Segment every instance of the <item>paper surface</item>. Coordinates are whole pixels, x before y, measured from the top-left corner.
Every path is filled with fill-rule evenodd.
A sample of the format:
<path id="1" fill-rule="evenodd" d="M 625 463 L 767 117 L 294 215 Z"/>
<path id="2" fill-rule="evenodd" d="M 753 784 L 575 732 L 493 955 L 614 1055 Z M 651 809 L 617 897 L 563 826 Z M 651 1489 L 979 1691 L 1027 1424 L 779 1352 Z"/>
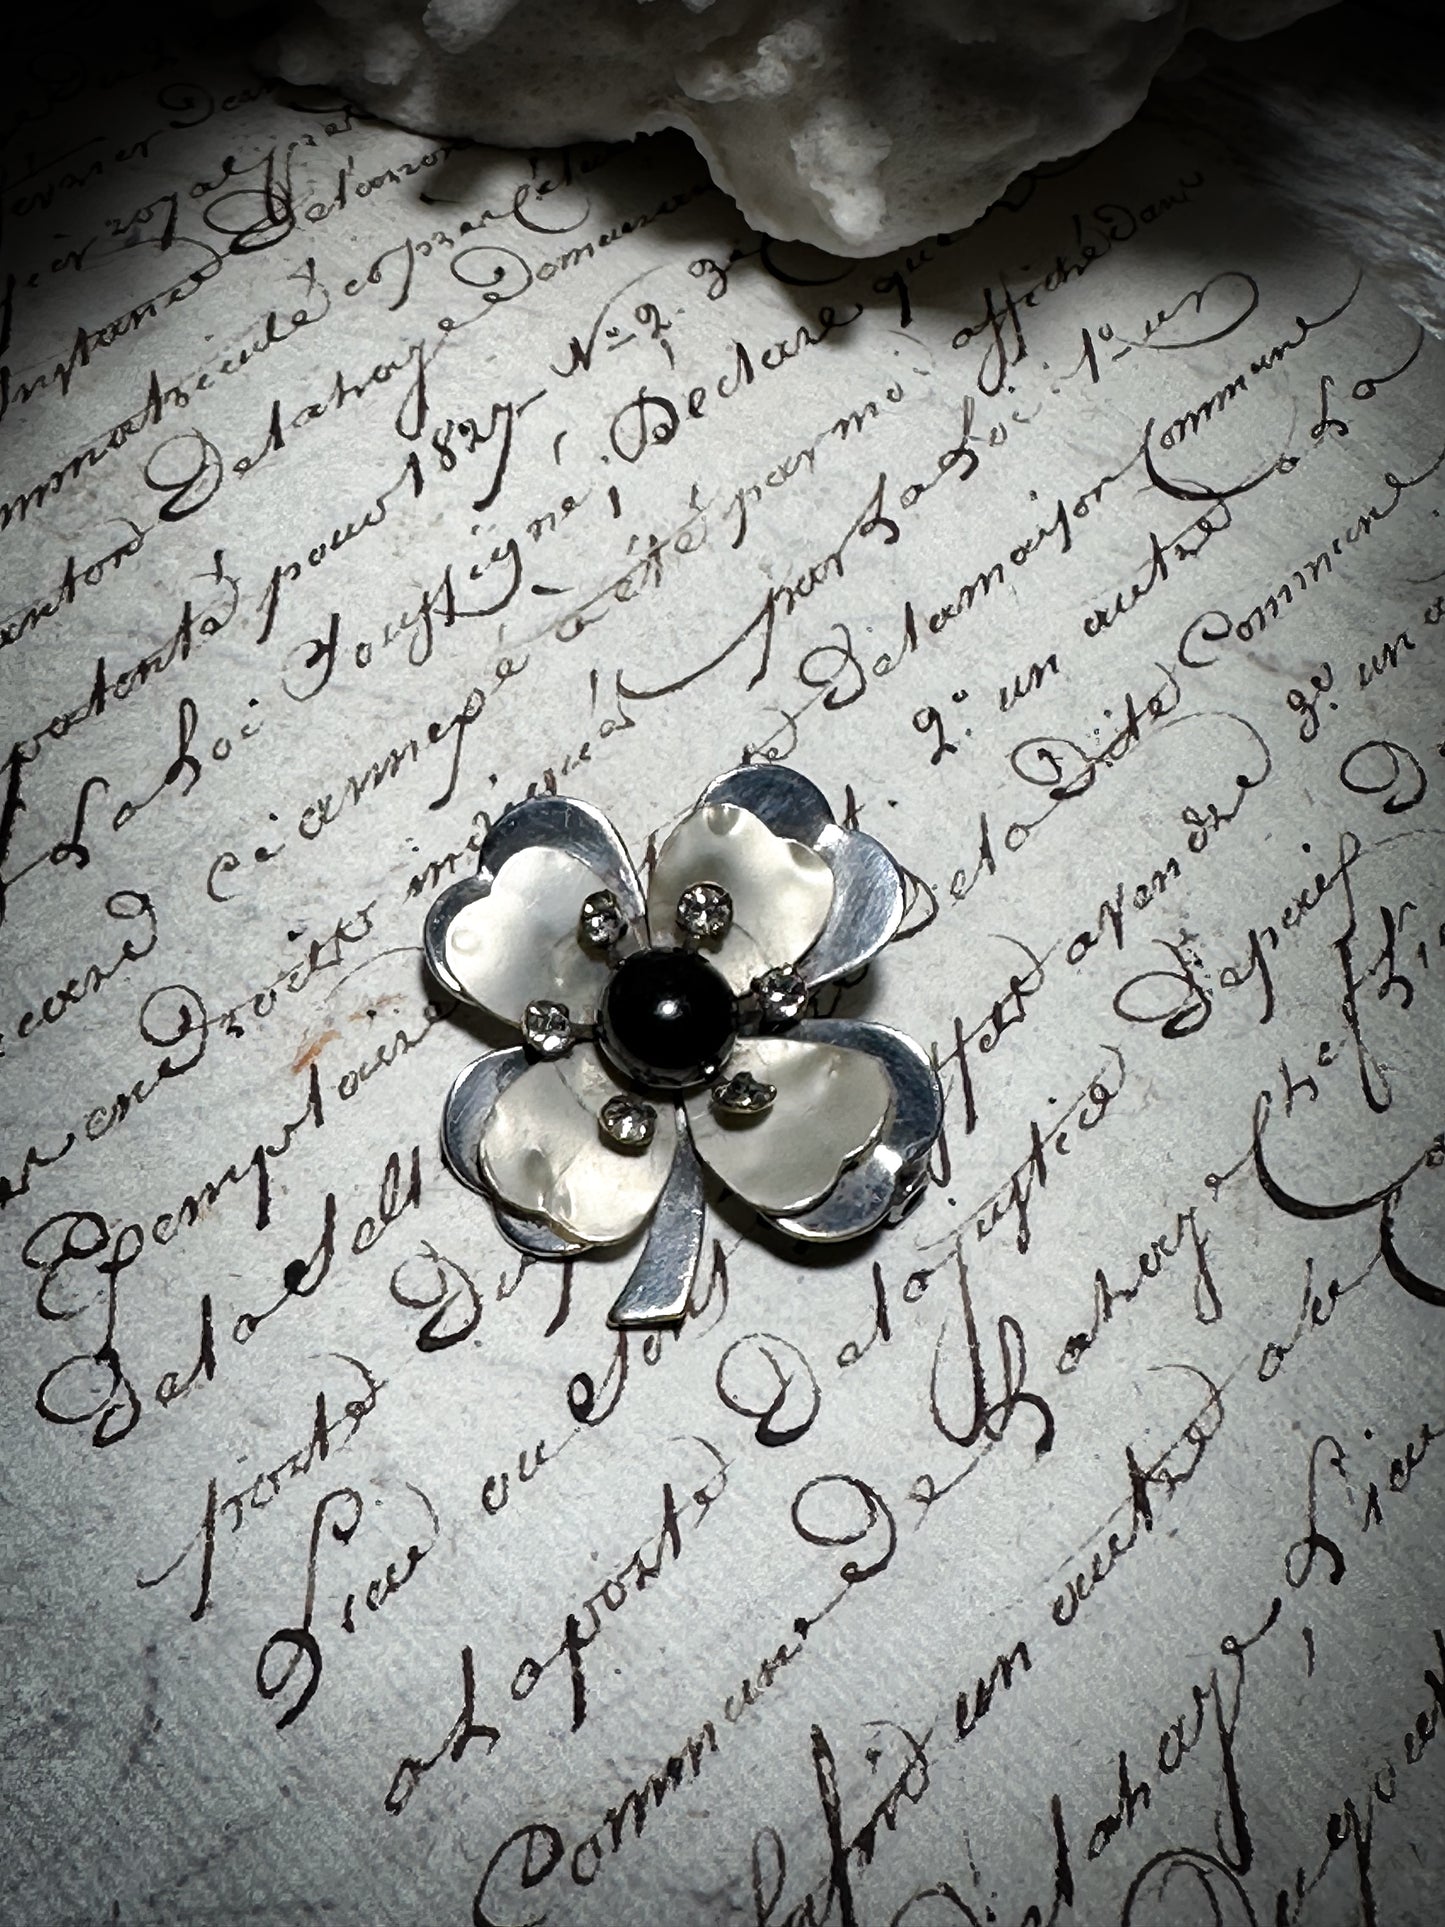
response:
<path id="1" fill-rule="evenodd" d="M 0 1031 L 7 1606 L 6 1917 L 18 1921 L 1125 1923 L 1422 1921 L 1440 1892 L 1445 1283 L 1442 356 L 1333 254 L 1297 240 L 1203 160 L 1128 137 L 1020 192 L 977 230 L 862 268 L 751 237 L 682 146 L 530 157 L 457 150 L 199 65 L 82 90 L 24 131 L 7 174 L 0 515 L 4 984 Z M 620 1338 L 605 1325 L 619 1267 L 524 1261 L 438 1156 L 442 1098 L 490 1035 L 423 977 L 420 919 L 505 804 L 541 787 L 587 798 L 642 856 L 718 771 L 755 757 L 787 758 L 896 855 L 910 882 L 903 932 L 840 1008 L 901 1027 L 937 1053 L 947 1122 L 920 1207 L 860 1249 L 798 1256 L 714 1194 L 692 1312 L 678 1334 Z"/>

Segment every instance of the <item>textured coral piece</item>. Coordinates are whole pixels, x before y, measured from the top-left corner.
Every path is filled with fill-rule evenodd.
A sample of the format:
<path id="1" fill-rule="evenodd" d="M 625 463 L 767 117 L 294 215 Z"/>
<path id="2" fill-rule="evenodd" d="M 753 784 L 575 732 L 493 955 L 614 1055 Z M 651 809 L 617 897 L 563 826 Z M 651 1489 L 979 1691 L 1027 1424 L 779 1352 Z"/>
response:
<path id="1" fill-rule="evenodd" d="M 755 228 L 848 255 L 872 255 L 972 222 L 1023 169 L 1091 146 L 1130 117 L 1188 29 L 1202 27 L 1236 38 L 1263 33 L 1327 4 L 1327 0 L 813 0 L 358 0 L 327 0 L 299 8 L 272 48 L 273 63 L 292 82 L 333 84 L 374 111 L 410 128 L 509 145 L 545 146 L 679 128 L 688 132 Z"/>

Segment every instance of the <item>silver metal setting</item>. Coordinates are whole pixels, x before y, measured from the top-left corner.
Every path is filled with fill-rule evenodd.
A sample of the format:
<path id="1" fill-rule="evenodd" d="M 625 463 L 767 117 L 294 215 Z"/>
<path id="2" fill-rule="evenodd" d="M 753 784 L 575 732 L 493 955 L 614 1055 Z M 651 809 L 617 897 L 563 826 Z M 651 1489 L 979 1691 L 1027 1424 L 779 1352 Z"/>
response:
<path id="1" fill-rule="evenodd" d="M 605 950 L 616 944 L 626 931 L 627 921 L 617 897 L 611 889 L 603 889 L 590 895 L 584 900 L 579 916 L 579 940 L 595 949 Z"/>
<path id="2" fill-rule="evenodd" d="M 577 1033 L 566 1005 L 546 1000 L 534 1000 L 527 1005 L 523 1014 L 522 1033 L 527 1046 L 541 1058 L 554 1059 L 570 1051 L 576 1041 Z"/>
<path id="3" fill-rule="evenodd" d="M 777 1088 L 773 1084 L 756 1079 L 749 1071 L 743 1070 L 713 1087 L 711 1097 L 713 1107 L 724 1116 L 747 1117 L 762 1115 L 772 1108 L 777 1098 Z"/>
<path id="4" fill-rule="evenodd" d="M 652 1141 L 656 1131 L 657 1112 L 652 1104 L 623 1093 L 608 1099 L 599 1113 L 599 1126 L 603 1136 L 614 1146 L 624 1151 L 638 1151 L 646 1148 Z"/>
<path id="5" fill-rule="evenodd" d="M 642 1253 L 627 1282 L 609 1311 L 609 1325 L 619 1329 L 673 1323 L 684 1318 L 703 1245 L 705 1208 L 703 1172 L 685 1128 L 679 1127 L 671 1171 L 657 1206 Z"/>
<path id="6" fill-rule="evenodd" d="M 679 898 L 676 911 L 676 922 L 686 935 L 697 941 L 716 940 L 725 935 L 733 922 L 733 904 L 728 892 L 716 882 L 705 880 L 689 886 Z"/>
<path id="7" fill-rule="evenodd" d="M 730 1189 L 745 1200 L 750 1181 L 764 1199 L 777 1173 L 735 1158 L 752 1139 L 746 1122 L 776 1114 L 759 1132 L 780 1131 L 779 1145 L 807 1143 L 795 1131 L 817 1129 L 816 1153 L 835 1156 L 841 1173 L 814 1205 L 786 1216 L 755 1203 L 760 1216 L 783 1235 L 819 1244 L 856 1238 L 900 1217 L 920 1195 L 943 1120 L 942 1090 L 929 1055 L 904 1034 L 876 1023 L 805 1017 L 811 992 L 868 962 L 896 932 L 903 912 L 903 878 L 892 858 L 870 835 L 837 823 L 820 789 L 784 765 L 764 763 L 729 771 L 707 787 L 696 807 L 725 804 L 749 814 L 779 838 L 804 846 L 828 865 L 835 884 L 826 922 L 802 956 L 785 958 L 753 979 L 741 1035 L 757 1035 L 762 1052 L 812 1045 L 865 1053 L 881 1068 L 863 1115 L 880 1119 L 863 1152 L 828 1137 L 830 1103 L 779 1097 L 779 1088 L 743 1070 L 712 1086 L 711 1109 L 726 1125 Z M 484 904 L 509 858 L 539 847 L 570 855 L 596 882 L 577 905 L 577 941 L 609 965 L 648 943 L 645 897 L 626 851 L 607 819 L 585 802 L 548 795 L 529 798 L 500 815 L 482 843 L 478 874 L 444 889 L 425 916 L 422 947 L 431 973 L 458 1001 L 474 1001 L 447 964 L 447 935 L 457 912 L 467 909 L 466 944 L 480 925 L 493 957 L 521 955 L 509 946 L 533 899 L 513 886 L 500 899 L 488 934 Z M 479 1145 L 501 1094 L 536 1064 L 597 1047 L 589 1011 L 575 1023 L 565 1003 L 539 998 L 525 1006 L 521 1044 L 487 1053 L 458 1074 L 442 1111 L 442 1151 L 449 1169 L 465 1185 L 489 1198 L 501 1233 L 525 1253 L 554 1260 L 577 1257 L 593 1248 L 550 1220 L 577 1221 L 561 1190 L 530 1189 L 525 1211 L 513 1207 L 482 1174 Z M 680 1104 L 671 1166 L 628 1164 L 642 1210 L 654 1183 L 661 1183 L 639 1255 L 608 1319 L 617 1328 L 673 1323 L 685 1317 L 705 1235 L 704 1169 Z M 657 1137 L 659 1114 L 600 1060 L 604 1081 L 618 1086 L 597 1112 L 598 1132 L 620 1156 L 645 1153 Z M 680 891 L 676 921 L 687 945 L 726 938 L 734 915 L 730 894 L 713 878 L 698 876 Z M 755 900 L 772 872 L 769 840 L 751 833 L 750 854 L 740 872 Z M 556 943 L 557 892 L 554 887 L 538 941 Z M 543 952 L 538 984 L 556 971 Z M 704 1112 L 696 1114 L 700 1142 L 706 1138 Z M 764 1041 L 783 1028 L 788 1040 Z M 710 1154 L 724 1159 L 720 1139 Z"/>
<path id="8" fill-rule="evenodd" d="M 752 986 L 762 1021 L 770 1026 L 781 1026 L 795 1023 L 806 1009 L 809 993 L 807 982 L 797 970 L 784 966 L 769 969 L 754 980 Z"/>

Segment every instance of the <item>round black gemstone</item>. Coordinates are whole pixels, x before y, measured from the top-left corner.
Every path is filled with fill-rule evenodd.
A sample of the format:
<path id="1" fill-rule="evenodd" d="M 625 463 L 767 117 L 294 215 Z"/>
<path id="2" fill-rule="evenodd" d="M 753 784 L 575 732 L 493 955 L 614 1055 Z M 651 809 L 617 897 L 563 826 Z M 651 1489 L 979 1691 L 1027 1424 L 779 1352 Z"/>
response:
<path id="1" fill-rule="evenodd" d="M 726 981 L 710 962 L 693 952 L 657 949 L 626 958 L 610 976 L 600 1007 L 597 1036 L 607 1056 L 619 1071 L 647 1089 L 676 1090 L 711 1079 L 724 1064 L 735 1040 L 738 1018 L 736 1001 Z"/>

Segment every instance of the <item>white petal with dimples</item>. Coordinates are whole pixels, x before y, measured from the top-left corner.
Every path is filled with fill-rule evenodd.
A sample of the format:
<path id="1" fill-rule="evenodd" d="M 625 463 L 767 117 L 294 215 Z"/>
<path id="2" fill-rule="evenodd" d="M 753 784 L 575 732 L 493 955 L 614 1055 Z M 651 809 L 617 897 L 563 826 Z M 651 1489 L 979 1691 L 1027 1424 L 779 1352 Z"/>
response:
<path id="1" fill-rule="evenodd" d="M 686 1110 L 697 1154 L 731 1190 L 765 1213 L 800 1212 L 830 1191 L 845 1167 L 870 1147 L 886 1124 L 893 1089 L 881 1063 L 865 1052 L 797 1039 L 764 1037 L 740 1040 L 727 1064 L 729 1076 L 745 1071 L 778 1089 L 772 1108 L 758 1116 L 719 1118 L 706 1091 L 686 1100 Z"/>
<path id="2" fill-rule="evenodd" d="M 597 1119 L 604 1103 L 622 1090 L 591 1049 L 583 1048 L 560 1060 L 535 1064 L 502 1091 L 482 1127 L 478 1157 L 482 1176 L 494 1195 L 514 1210 L 543 1218 L 564 1234 L 598 1246 L 620 1242 L 638 1230 L 655 1209 L 671 1167 L 676 1138 L 676 1116 L 670 1103 L 658 1101 L 655 1135 L 645 1150 L 620 1150 L 601 1135 Z"/>
<path id="3" fill-rule="evenodd" d="M 677 943 L 675 916 L 678 899 L 688 886 L 707 880 L 721 885 L 732 899 L 733 923 L 724 938 L 698 946 L 738 994 L 746 991 L 754 977 L 769 967 L 793 963 L 810 947 L 826 924 L 834 893 L 834 878 L 827 861 L 801 843 L 774 834 L 758 817 L 733 804 L 704 805 L 681 823 L 662 847 L 648 892 L 648 918 L 655 944 Z"/>
<path id="4" fill-rule="evenodd" d="M 559 850 L 536 846 L 519 850 L 504 862 L 488 893 L 467 903 L 454 914 L 444 936 L 445 962 L 467 995 L 493 1014 L 519 1026 L 527 1003 L 537 1000 L 565 1003 L 575 1024 L 591 1023 L 608 973 L 606 960 L 596 949 L 579 941 L 578 922 L 582 904 L 600 885 L 596 874 L 577 858 Z M 624 938 L 621 951 L 636 946 Z"/>

